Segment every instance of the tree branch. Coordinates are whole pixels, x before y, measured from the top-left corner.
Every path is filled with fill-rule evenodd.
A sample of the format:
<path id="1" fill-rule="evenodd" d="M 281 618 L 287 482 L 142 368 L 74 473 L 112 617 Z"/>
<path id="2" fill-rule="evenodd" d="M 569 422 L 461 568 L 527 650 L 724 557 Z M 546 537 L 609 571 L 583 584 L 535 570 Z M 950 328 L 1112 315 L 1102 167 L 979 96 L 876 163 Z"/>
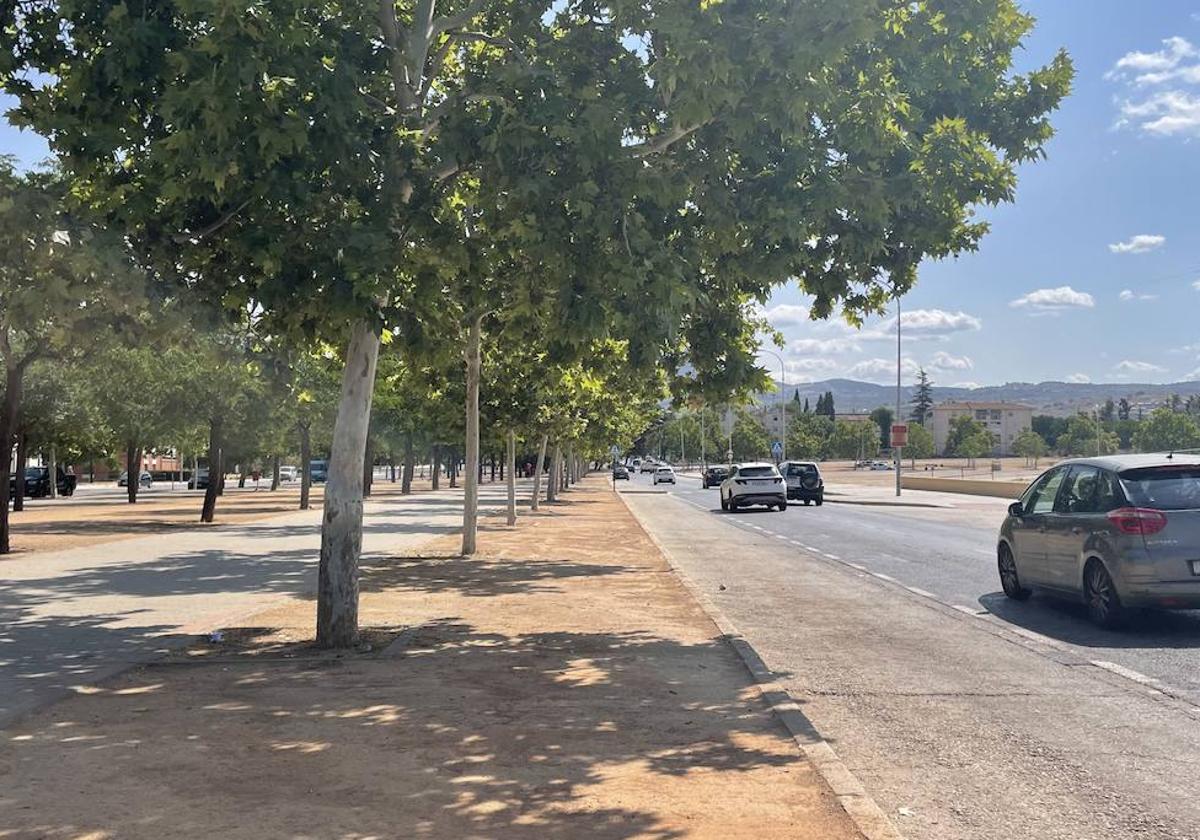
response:
<path id="1" fill-rule="evenodd" d="M 184 244 L 206 238 L 214 233 L 234 219 L 244 208 L 250 204 L 252 199 L 247 199 L 240 204 L 226 213 L 210 224 L 198 231 L 174 234 L 171 238 L 177 244 Z"/>
<path id="2" fill-rule="evenodd" d="M 411 111 L 416 105 L 415 91 L 410 78 L 404 49 L 401 43 L 401 31 L 396 15 L 395 0 L 379 0 L 379 10 L 378 15 L 380 28 L 386 45 L 390 53 L 389 60 L 389 68 L 398 104 L 403 111 Z M 429 3 L 433 0 L 422 0 Z"/>
<path id="3" fill-rule="evenodd" d="M 626 148 L 635 159 L 640 159 L 666 151 L 675 143 L 687 137 L 709 123 L 711 119 L 686 128 L 678 126 L 652 140 L 632 145 Z"/>
<path id="4" fill-rule="evenodd" d="M 464 11 L 456 15 L 443 17 L 432 23 L 430 37 L 434 38 L 444 33 L 459 29 L 465 26 L 485 8 L 488 0 L 473 0 Z"/>

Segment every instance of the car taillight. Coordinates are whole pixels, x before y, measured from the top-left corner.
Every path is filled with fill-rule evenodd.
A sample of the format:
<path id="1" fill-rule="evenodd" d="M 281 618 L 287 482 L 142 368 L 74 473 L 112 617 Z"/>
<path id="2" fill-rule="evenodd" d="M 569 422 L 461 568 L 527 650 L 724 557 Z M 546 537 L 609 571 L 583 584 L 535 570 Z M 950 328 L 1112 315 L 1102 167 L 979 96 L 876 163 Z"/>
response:
<path id="1" fill-rule="evenodd" d="M 779 484 L 777 483 L 782 483 L 783 480 L 782 477 L 777 477 L 774 479 L 774 483 Z"/>
<path id="2" fill-rule="evenodd" d="M 746 481 L 742 479 L 735 479 L 735 483 L 741 485 L 745 485 Z"/>
<path id="3" fill-rule="evenodd" d="M 1123 507 L 1107 513 L 1108 520 L 1124 533 L 1133 535 L 1137 534 L 1146 535 L 1156 534 L 1165 528 L 1167 523 L 1167 516 L 1161 511 L 1149 508 Z"/>

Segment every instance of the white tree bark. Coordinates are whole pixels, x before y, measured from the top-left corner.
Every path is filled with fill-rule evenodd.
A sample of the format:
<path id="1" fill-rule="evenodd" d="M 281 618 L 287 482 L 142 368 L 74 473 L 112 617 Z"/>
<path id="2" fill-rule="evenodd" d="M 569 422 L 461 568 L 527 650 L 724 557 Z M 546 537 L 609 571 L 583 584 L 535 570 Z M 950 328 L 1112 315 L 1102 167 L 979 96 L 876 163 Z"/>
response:
<path id="1" fill-rule="evenodd" d="M 532 510 L 536 511 L 540 509 L 540 501 L 543 469 L 545 465 L 545 461 L 548 443 L 548 436 L 544 434 L 541 440 L 540 448 L 535 467 L 531 507 Z"/>
<path id="2" fill-rule="evenodd" d="M 461 552 L 465 557 L 474 554 L 477 549 L 479 475 L 480 461 L 479 413 L 481 354 L 481 317 L 475 317 L 470 324 L 465 352 L 466 372 L 466 436 L 464 476 L 464 504 L 462 546 Z"/>
<path id="3" fill-rule="evenodd" d="M 557 500 L 561 484 L 562 454 L 561 446 L 557 441 L 554 447 L 551 463 L 551 468 L 549 472 L 547 491 L 547 502 L 553 502 Z"/>
<path id="4" fill-rule="evenodd" d="M 368 321 L 354 323 L 349 341 L 325 489 L 318 585 L 317 644 L 329 648 L 349 647 L 356 643 L 358 626 L 358 564 L 361 551 L 363 506 L 363 467 L 380 339 Z"/>
<path id="5" fill-rule="evenodd" d="M 58 464 L 56 446 L 54 443 L 49 446 L 48 468 L 49 488 L 49 498 L 54 499 L 58 497 L 57 478 L 57 470 Z"/>
<path id="6" fill-rule="evenodd" d="M 516 434 L 514 429 L 510 428 L 508 432 L 505 471 L 507 486 L 507 522 L 508 526 L 514 526 L 517 521 L 516 488 L 516 471 L 515 467 L 516 449 Z"/>

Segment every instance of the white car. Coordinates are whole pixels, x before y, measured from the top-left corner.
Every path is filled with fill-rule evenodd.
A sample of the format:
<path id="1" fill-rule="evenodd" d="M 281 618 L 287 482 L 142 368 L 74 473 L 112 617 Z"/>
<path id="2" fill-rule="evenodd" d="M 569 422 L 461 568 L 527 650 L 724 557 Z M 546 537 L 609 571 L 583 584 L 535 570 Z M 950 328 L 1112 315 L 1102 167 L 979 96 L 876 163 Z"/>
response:
<path id="1" fill-rule="evenodd" d="M 734 511 L 741 507 L 753 505 L 763 505 L 783 511 L 788 507 L 786 483 L 774 464 L 766 463 L 750 463 L 733 466 L 729 476 L 720 486 L 721 508 L 726 511 Z"/>
<path id="2" fill-rule="evenodd" d="M 282 466 L 279 468 L 280 472 L 280 482 L 292 482 L 298 479 L 298 468 L 295 466 Z"/>
<path id="3" fill-rule="evenodd" d="M 884 471 L 891 470 L 894 468 L 890 463 L 882 461 L 876 461 L 871 463 L 870 468 L 873 471 Z"/>
<path id="4" fill-rule="evenodd" d="M 661 483 L 667 483 L 676 484 L 676 477 L 673 468 L 669 466 L 660 466 L 655 471 L 653 477 L 653 484 L 657 485 Z"/>

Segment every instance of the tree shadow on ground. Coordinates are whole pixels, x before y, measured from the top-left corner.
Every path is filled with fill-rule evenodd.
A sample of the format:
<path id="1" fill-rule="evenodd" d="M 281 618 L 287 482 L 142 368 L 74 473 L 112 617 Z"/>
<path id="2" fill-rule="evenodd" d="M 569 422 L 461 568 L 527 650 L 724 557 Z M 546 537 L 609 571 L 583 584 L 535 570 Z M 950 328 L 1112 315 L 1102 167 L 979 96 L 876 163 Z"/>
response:
<path id="1" fill-rule="evenodd" d="M 471 597 L 488 597 L 500 595 L 527 594 L 555 591 L 554 582 L 569 578 L 610 576 L 627 574 L 630 570 L 618 564 L 605 564 L 543 559 L 509 559 L 493 557 L 466 557 L 459 555 L 434 555 L 430 556 L 376 556 L 364 559 L 360 589 L 364 592 L 381 591 L 394 588 L 431 593 L 452 592 Z"/>
<path id="2" fill-rule="evenodd" d="M 754 774 L 795 767 L 795 747 L 763 709 L 742 668 L 722 639 L 689 644 L 644 633 L 545 632 L 517 635 L 483 632 L 454 618 L 423 624 L 383 651 L 362 658 L 314 653 L 309 662 L 236 662 L 144 668 L 104 695 L 63 705 L 55 726 L 28 733 L 12 745 L 13 767 L 32 767 L 53 760 L 53 774 L 11 773 L 5 796 L 15 802 L 54 802 L 54 816 L 17 809 L 7 822 L 19 832 L 34 823 L 50 834 L 66 826 L 124 836 L 155 836 L 169 825 L 172 836 L 327 836 L 565 838 L 676 838 L 691 834 L 689 820 L 715 820 L 726 829 L 708 836 L 743 834 L 742 807 L 759 815 Z M 760 824 L 757 833 L 785 830 L 785 824 Z M 245 819 L 254 813 L 254 835 Z M 673 795 L 689 791 L 681 805 Z"/>

